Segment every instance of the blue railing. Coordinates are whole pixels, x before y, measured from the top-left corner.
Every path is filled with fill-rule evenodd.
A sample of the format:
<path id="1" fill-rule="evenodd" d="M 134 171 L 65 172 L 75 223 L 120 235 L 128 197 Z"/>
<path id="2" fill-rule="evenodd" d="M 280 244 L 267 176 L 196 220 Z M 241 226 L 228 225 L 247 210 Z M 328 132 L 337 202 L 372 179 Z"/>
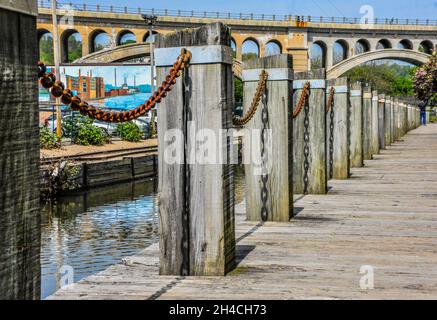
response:
<path id="1" fill-rule="evenodd" d="M 418 19 L 376 18 L 372 20 L 367 19 L 363 20 L 359 18 L 311 16 L 295 15 L 260 14 L 248 13 L 238 13 L 185 10 L 165 9 L 155 9 L 133 8 L 125 6 L 99 5 L 81 4 L 77 4 L 65 2 L 58 2 L 57 6 L 60 9 L 70 8 L 78 11 L 101 12 L 113 13 L 136 14 L 153 14 L 159 16 L 182 17 L 222 19 L 254 20 L 257 21 L 289 21 L 305 23 L 309 22 L 318 23 L 353 24 L 367 24 L 390 25 L 409 25 L 432 26 L 437 26 L 437 20 L 433 19 Z M 39 0 L 38 3 L 39 8 L 51 8 L 51 0 Z"/>

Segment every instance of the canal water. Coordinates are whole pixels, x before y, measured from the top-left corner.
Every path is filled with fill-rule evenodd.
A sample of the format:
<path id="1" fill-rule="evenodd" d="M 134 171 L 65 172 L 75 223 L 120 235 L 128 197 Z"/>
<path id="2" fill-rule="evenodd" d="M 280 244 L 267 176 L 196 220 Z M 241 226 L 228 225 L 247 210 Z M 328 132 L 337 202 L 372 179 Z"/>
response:
<path id="1" fill-rule="evenodd" d="M 120 262 L 123 257 L 135 254 L 158 241 L 157 184 L 157 179 L 108 186 L 104 188 L 94 189 L 59 197 L 56 202 L 43 204 L 41 211 L 42 228 L 41 247 L 41 299 L 45 298 L 52 294 L 70 279 L 76 282 Z M 243 200 L 244 193 L 244 170 L 237 166 L 235 176 L 236 204 Z"/>

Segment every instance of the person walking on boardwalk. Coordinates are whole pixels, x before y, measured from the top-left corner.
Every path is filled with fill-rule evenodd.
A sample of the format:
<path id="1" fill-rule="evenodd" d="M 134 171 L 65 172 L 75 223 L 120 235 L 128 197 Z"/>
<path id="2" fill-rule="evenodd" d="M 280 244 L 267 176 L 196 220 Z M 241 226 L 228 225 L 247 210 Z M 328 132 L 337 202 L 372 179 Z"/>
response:
<path id="1" fill-rule="evenodd" d="M 418 106 L 420 110 L 420 124 L 426 126 L 426 110 L 427 102 L 425 101 L 420 101 L 418 105 Z"/>

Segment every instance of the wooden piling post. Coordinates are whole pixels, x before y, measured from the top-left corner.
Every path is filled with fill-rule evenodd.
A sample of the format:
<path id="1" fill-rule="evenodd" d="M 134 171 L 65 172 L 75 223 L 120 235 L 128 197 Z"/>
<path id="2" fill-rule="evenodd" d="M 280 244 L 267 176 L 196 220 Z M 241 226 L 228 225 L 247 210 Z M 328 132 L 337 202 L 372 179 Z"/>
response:
<path id="1" fill-rule="evenodd" d="M 408 131 L 408 109 L 405 103 L 403 101 L 399 104 L 401 104 L 402 110 L 402 136 L 404 136 Z"/>
<path id="2" fill-rule="evenodd" d="M 235 263 L 234 194 L 233 165 L 229 163 L 233 141 L 228 135 L 228 129 L 232 127 L 233 103 L 233 85 L 231 40 L 229 28 L 221 23 L 213 23 L 194 29 L 189 29 L 157 37 L 155 53 L 158 83 L 161 83 L 183 48 L 188 49 L 192 54 L 190 66 L 182 75 L 173 89 L 158 107 L 159 185 L 160 247 L 160 275 L 224 275 L 234 267 Z M 207 142 L 208 149 L 198 153 L 203 142 Z"/>
<path id="3" fill-rule="evenodd" d="M 293 178 L 294 194 L 302 194 L 306 192 L 310 194 L 325 194 L 327 191 L 327 172 L 325 132 L 326 128 L 325 91 L 325 69 L 320 69 L 311 71 L 295 73 L 293 84 L 294 92 L 293 99 L 294 109 L 299 100 L 304 84 L 310 80 L 311 88 L 308 102 L 309 106 L 308 112 L 304 110 L 294 119 L 293 126 Z M 308 117 L 307 127 L 305 124 L 305 117 Z M 304 140 L 307 133 L 308 142 Z M 305 157 L 306 147 L 308 153 Z M 308 164 L 307 171 L 304 169 Z"/>
<path id="4" fill-rule="evenodd" d="M 387 146 L 391 145 L 391 97 L 386 95 L 385 100 L 384 119 L 384 127 L 385 131 L 384 132 L 385 146 Z"/>
<path id="5" fill-rule="evenodd" d="M 391 100 L 391 143 L 393 144 L 395 141 L 395 121 L 396 123 L 395 114 L 395 97 L 392 97 Z"/>
<path id="6" fill-rule="evenodd" d="M 378 97 L 378 113 L 379 133 L 379 146 L 380 150 L 382 150 L 386 148 L 385 139 L 385 95 L 381 93 Z"/>
<path id="7" fill-rule="evenodd" d="M 365 86 L 363 89 L 363 160 L 369 160 L 373 159 L 372 150 L 372 95 L 370 86 Z"/>
<path id="8" fill-rule="evenodd" d="M 350 146 L 350 151 L 351 167 L 361 167 L 364 165 L 363 158 L 363 131 L 362 127 L 363 123 L 363 116 L 362 93 L 362 87 L 361 83 L 352 83 L 350 93 L 351 115 Z"/>
<path id="9" fill-rule="evenodd" d="M 326 100 L 328 101 L 331 88 L 335 89 L 334 98 L 334 104 L 329 109 L 326 114 L 326 152 L 328 171 L 328 178 L 337 179 L 347 179 L 350 175 L 349 141 L 350 123 L 349 83 L 348 77 L 327 80 L 326 88 Z"/>
<path id="10" fill-rule="evenodd" d="M 372 135 L 371 139 L 372 143 L 372 153 L 373 155 L 378 154 L 380 149 L 379 142 L 379 99 L 378 92 L 376 91 L 372 91 Z"/>
<path id="11" fill-rule="evenodd" d="M 392 128 L 393 142 L 397 141 L 399 138 L 399 113 L 398 98 L 394 97 L 396 98 L 393 98 L 392 107 L 392 120 L 393 118 L 392 124 Z"/>
<path id="12" fill-rule="evenodd" d="M 39 143 L 38 87 L 37 80 L 38 47 L 36 27 L 37 15 L 37 1 L 0 1 L 0 35 L 2 42 L 0 50 L 0 195 L 0 300 L 34 300 L 40 299 L 41 270 L 40 265 L 41 236 L 39 178 Z"/>
<path id="13" fill-rule="evenodd" d="M 253 159 L 245 164 L 246 196 L 246 203 L 247 221 L 289 221 L 293 214 L 293 181 L 292 177 L 293 159 L 292 155 L 293 141 L 293 119 L 292 98 L 291 94 L 293 73 L 292 68 L 292 55 L 284 54 L 246 61 L 243 72 L 244 96 L 243 102 L 245 114 L 250 108 L 259 82 L 261 72 L 265 70 L 268 75 L 265 92 L 266 98 L 265 105 L 262 100 L 255 115 L 245 127 L 245 135 L 243 144 L 245 156 L 249 154 L 257 159 L 262 159 L 267 156 L 266 161 L 261 169 L 260 162 Z M 264 139 L 257 140 L 263 145 L 254 145 L 253 135 L 264 135 Z"/>

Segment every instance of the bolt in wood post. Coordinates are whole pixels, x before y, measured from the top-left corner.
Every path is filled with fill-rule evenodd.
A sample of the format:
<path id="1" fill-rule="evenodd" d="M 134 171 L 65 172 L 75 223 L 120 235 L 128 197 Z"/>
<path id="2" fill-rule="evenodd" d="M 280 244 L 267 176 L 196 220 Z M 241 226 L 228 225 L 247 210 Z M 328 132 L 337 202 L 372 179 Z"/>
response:
<path id="1" fill-rule="evenodd" d="M 372 155 L 374 155 L 378 154 L 380 149 L 379 142 L 379 102 L 378 92 L 376 91 L 372 91 L 372 133 L 371 137 L 372 149 Z"/>
<path id="2" fill-rule="evenodd" d="M 370 160 L 373 158 L 372 153 L 372 140 L 371 142 L 372 136 L 372 98 L 371 87 L 367 86 L 363 88 L 363 160 Z"/>
<path id="3" fill-rule="evenodd" d="M 160 237 L 160 275 L 200 275 L 205 276 L 224 275 L 235 266 L 234 193 L 233 168 L 230 159 L 232 155 L 233 140 L 228 131 L 232 126 L 233 104 L 233 88 L 232 57 L 230 29 L 221 23 L 213 23 L 194 29 L 189 29 L 157 37 L 156 46 L 156 60 L 158 83 L 162 81 L 179 54 L 181 48 L 186 48 L 193 54 L 190 66 L 181 76 L 174 87 L 158 106 L 158 150 Z"/>
<path id="4" fill-rule="evenodd" d="M 361 83 L 352 83 L 351 86 L 350 96 L 351 110 L 351 124 L 350 139 L 351 143 L 350 146 L 350 150 L 351 167 L 361 167 L 364 165 L 363 158 L 363 116 L 362 93 L 362 87 Z"/>
<path id="5" fill-rule="evenodd" d="M 326 125 L 326 116 L 325 105 L 326 101 L 325 92 L 325 69 L 321 69 L 312 71 L 295 73 L 293 85 L 294 90 L 293 99 L 294 109 L 300 97 L 304 83 L 310 80 L 311 86 L 309 100 L 309 110 L 308 115 L 309 119 L 308 128 L 308 166 L 308 177 L 307 192 L 310 194 L 325 194 L 327 190 L 326 136 L 325 135 Z M 293 124 L 293 176 L 294 194 L 303 194 L 305 190 L 305 184 L 304 180 L 305 174 L 304 137 L 305 127 L 304 123 L 305 115 L 305 110 L 302 110 L 298 117 L 295 118 Z"/>
<path id="6" fill-rule="evenodd" d="M 330 152 L 331 144 L 332 142 L 332 179 L 345 179 L 349 178 L 350 172 L 350 154 L 349 143 L 350 121 L 349 85 L 349 81 L 347 77 L 327 80 L 326 88 L 326 100 L 328 98 L 331 87 L 334 87 L 335 91 L 334 98 L 334 105 L 330 108 L 326 114 L 326 152 L 328 171 L 328 177 L 331 170 Z M 333 113 L 333 131 L 331 136 L 331 113 Z"/>
<path id="7" fill-rule="evenodd" d="M 384 119 L 384 132 L 385 146 L 387 146 L 391 145 L 391 97 L 386 95 L 385 100 Z"/>
<path id="8" fill-rule="evenodd" d="M 385 96 L 386 95 L 382 94 L 378 96 L 378 113 L 379 133 L 379 146 L 380 150 L 386 149 L 385 138 Z"/>
<path id="9" fill-rule="evenodd" d="M 292 55 L 284 54 L 246 61 L 243 72 L 244 94 L 244 114 L 250 109 L 258 84 L 261 72 L 265 70 L 269 76 L 266 86 L 265 96 L 266 100 L 264 104 L 262 99 L 252 120 L 243 129 L 244 135 L 243 141 L 244 155 L 250 155 L 250 159 L 244 159 L 245 167 L 246 191 L 246 201 L 247 221 L 289 221 L 293 213 L 293 181 L 292 177 L 293 121 L 292 97 L 290 93 L 292 89 Z M 263 134 L 265 139 L 260 139 Z"/>

